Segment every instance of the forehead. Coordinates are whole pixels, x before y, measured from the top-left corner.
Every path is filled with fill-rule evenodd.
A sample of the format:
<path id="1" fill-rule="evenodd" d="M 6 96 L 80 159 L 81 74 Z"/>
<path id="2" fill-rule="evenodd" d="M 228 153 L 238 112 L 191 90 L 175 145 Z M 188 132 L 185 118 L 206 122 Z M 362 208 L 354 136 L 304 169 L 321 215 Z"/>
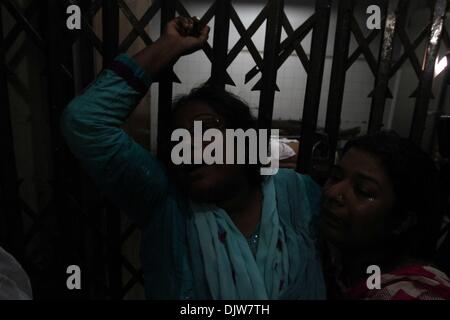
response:
<path id="1" fill-rule="evenodd" d="M 375 156 L 365 151 L 353 148 L 346 152 L 340 161 L 339 165 L 348 175 L 359 174 L 372 177 L 373 178 L 380 182 L 387 182 L 389 179 L 386 172 L 379 159 Z"/>
<path id="2" fill-rule="evenodd" d="M 214 111 L 214 109 L 204 102 L 198 101 L 191 101 L 177 109 L 173 114 L 172 121 L 174 126 L 185 126 L 190 124 L 196 119 L 202 117 L 206 117 L 211 116 L 216 117 L 220 116 Z"/>

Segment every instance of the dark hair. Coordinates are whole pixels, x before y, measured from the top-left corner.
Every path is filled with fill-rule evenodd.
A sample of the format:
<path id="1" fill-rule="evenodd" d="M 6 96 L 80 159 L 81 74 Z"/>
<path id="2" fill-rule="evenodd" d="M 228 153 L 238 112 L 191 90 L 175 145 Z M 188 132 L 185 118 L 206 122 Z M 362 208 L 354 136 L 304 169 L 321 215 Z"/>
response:
<path id="1" fill-rule="evenodd" d="M 216 86 L 206 83 L 199 87 L 192 89 L 189 94 L 178 96 L 174 101 L 172 111 L 175 112 L 179 109 L 193 102 L 202 102 L 206 104 L 214 110 L 218 114 L 225 119 L 227 129 L 241 129 L 245 130 L 253 128 L 256 128 L 256 123 L 251 114 L 249 105 L 234 94 Z"/>
<path id="2" fill-rule="evenodd" d="M 372 135 L 362 136 L 350 141 L 345 145 L 342 154 L 353 148 L 361 150 L 373 155 L 379 160 L 393 184 L 396 200 L 392 216 L 397 222 L 397 226 L 404 224 L 412 214 L 416 220 L 414 224 L 402 231 L 393 238 L 392 248 L 400 249 L 404 253 L 416 258 L 428 260 L 432 258 L 435 252 L 440 225 L 442 221 L 441 198 L 439 192 L 439 175 L 437 167 L 427 153 L 408 139 L 402 138 L 393 132 L 380 132 Z"/>
<path id="3" fill-rule="evenodd" d="M 172 113 L 188 105 L 193 102 L 200 102 L 204 103 L 210 107 L 220 116 L 225 120 L 225 125 L 227 129 L 241 129 L 245 131 L 249 129 L 256 129 L 256 122 L 254 118 L 251 114 L 250 108 L 248 104 L 235 95 L 223 89 L 208 83 L 206 83 L 199 87 L 192 89 L 189 94 L 178 96 L 174 101 L 172 109 Z M 250 183 L 258 186 L 262 180 L 260 173 L 260 165 L 251 165 L 246 165 L 248 169 L 247 172 Z"/>

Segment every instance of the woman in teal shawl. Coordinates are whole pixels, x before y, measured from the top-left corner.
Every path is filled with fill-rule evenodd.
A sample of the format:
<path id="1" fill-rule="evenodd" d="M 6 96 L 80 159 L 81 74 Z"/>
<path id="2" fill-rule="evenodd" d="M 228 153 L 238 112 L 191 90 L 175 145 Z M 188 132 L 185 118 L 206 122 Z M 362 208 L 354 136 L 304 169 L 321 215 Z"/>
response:
<path id="1" fill-rule="evenodd" d="M 73 100 L 65 110 L 61 120 L 62 130 L 68 145 L 101 190 L 118 207 L 130 215 L 143 231 L 141 255 L 147 297 L 153 299 L 321 299 L 325 297 L 323 278 L 312 232 L 309 227 L 311 219 L 317 211 L 321 191 L 310 178 L 289 170 L 280 170 L 276 175 L 262 179 L 254 165 L 222 165 L 184 166 L 164 165 L 128 136 L 120 127 L 164 68 L 173 63 L 181 56 L 199 49 L 207 41 L 209 28 L 205 27 L 198 36 L 189 35 L 193 27 L 190 19 L 178 18 L 169 23 L 163 37 L 131 59 L 128 55 L 120 55 L 82 95 Z M 173 111 L 172 128 L 192 128 L 193 122 L 199 120 L 211 128 L 249 129 L 253 124 L 248 106 L 227 91 L 205 86 L 178 100 Z"/>

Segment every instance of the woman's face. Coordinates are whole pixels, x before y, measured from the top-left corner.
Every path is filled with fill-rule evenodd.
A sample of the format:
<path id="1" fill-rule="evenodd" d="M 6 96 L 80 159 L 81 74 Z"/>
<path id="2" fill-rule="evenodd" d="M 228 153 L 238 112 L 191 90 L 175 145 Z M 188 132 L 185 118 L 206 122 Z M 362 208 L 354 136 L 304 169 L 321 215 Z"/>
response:
<path id="1" fill-rule="evenodd" d="M 324 188 L 322 206 L 320 229 L 326 239 L 338 247 L 343 249 L 356 250 L 380 245 L 388 231 L 389 217 L 394 205 L 394 192 L 392 183 L 378 159 L 374 156 L 366 152 L 353 148 L 346 152 L 339 163 L 334 168 Z"/>
<path id="2" fill-rule="evenodd" d="M 179 180 L 187 190 L 190 197 L 199 202 L 214 202 L 223 201 L 232 196 L 233 192 L 239 189 L 245 179 L 245 172 L 242 166 L 221 164 L 204 165 L 198 165 L 189 164 L 177 166 L 176 171 Z M 172 124 L 174 128 L 183 128 L 191 131 L 191 141 L 193 144 L 193 133 L 194 121 L 202 121 L 203 132 L 208 129 L 213 128 L 224 131 L 225 127 L 225 120 L 210 107 L 205 103 L 193 101 L 177 110 L 173 116 Z M 203 142 L 203 150 L 209 144 Z M 192 157 L 194 152 L 192 144 Z"/>

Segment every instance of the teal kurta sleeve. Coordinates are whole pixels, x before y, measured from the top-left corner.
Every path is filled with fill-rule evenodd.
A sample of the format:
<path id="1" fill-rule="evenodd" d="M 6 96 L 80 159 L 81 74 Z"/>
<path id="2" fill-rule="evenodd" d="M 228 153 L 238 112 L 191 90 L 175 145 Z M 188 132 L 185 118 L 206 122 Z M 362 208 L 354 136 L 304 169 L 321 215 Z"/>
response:
<path id="1" fill-rule="evenodd" d="M 145 94 L 152 82 L 134 60 L 126 55 L 120 55 L 109 69 L 104 70 L 93 84 L 88 87 L 82 95 L 74 99 L 64 111 L 61 120 L 62 132 L 69 147 L 89 174 L 99 186 L 100 190 L 118 207 L 126 212 L 141 226 L 148 221 L 152 212 L 158 212 L 157 207 L 163 204 L 166 199 L 168 191 L 168 180 L 162 165 L 156 160 L 150 152 L 142 147 L 122 130 L 121 126 Z"/>

